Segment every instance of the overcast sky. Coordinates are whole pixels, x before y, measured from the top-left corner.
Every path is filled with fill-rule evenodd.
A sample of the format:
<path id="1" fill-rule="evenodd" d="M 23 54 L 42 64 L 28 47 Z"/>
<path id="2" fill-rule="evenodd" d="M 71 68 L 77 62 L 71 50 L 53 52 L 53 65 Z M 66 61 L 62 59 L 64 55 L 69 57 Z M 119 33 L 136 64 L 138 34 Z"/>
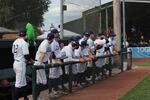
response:
<path id="1" fill-rule="evenodd" d="M 100 0 L 65 0 L 65 3 L 63 4 L 67 5 L 67 11 L 64 12 L 64 22 L 66 22 L 74 20 L 79 18 L 82 17 L 82 12 L 86 10 L 94 7 L 99 5 L 100 4 Z M 48 6 L 50 6 L 48 11 L 44 14 L 44 25 L 43 29 L 45 30 L 49 30 L 49 29 L 52 23 L 56 28 L 57 28 L 60 23 L 60 0 L 51 0 L 51 4 Z M 112 1 L 113 0 L 101 0 L 101 3 L 104 4 L 104 3 Z"/>

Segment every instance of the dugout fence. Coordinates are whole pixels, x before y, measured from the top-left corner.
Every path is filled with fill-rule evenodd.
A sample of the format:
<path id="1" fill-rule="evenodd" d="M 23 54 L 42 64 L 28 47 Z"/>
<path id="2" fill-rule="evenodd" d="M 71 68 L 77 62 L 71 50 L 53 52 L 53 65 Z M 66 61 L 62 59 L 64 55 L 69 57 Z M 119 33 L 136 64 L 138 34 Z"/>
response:
<path id="1" fill-rule="evenodd" d="M 91 79 L 92 84 L 94 84 L 98 81 L 96 79 L 97 75 L 96 77 L 97 70 L 95 62 L 99 59 L 107 59 L 108 61 L 107 66 L 105 67 L 109 68 L 106 70 L 109 70 L 109 74 L 108 77 L 111 77 L 112 74 L 115 74 L 123 72 L 127 70 L 133 69 L 132 68 L 132 52 L 130 51 L 128 52 L 123 52 L 113 55 L 108 55 L 97 57 L 92 61 L 93 68 L 92 73 L 92 81 Z M 70 62 L 65 62 L 61 64 L 47 64 L 43 66 L 37 66 L 33 65 L 32 68 L 32 98 L 33 100 L 37 100 L 37 93 L 36 93 L 38 88 L 39 88 L 37 84 L 36 83 L 36 70 L 43 69 L 47 70 L 46 71 L 50 68 L 61 66 L 69 65 L 69 73 L 68 82 L 65 84 L 67 84 L 69 93 L 71 93 L 73 91 L 72 84 L 73 80 L 72 65 L 77 64 L 82 62 L 68 61 Z M 50 98 L 48 97 L 48 91 L 44 94 L 47 94 L 47 95 L 44 95 L 44 98 Z M 48 87 L 46 84 L 45 87 L 44 86 L 43 91 L 47 89 L 48 89 Z M 113 62 L 112 60 L 113 57 Z M 117 72 L 116 70 L 117 68 Z"/>

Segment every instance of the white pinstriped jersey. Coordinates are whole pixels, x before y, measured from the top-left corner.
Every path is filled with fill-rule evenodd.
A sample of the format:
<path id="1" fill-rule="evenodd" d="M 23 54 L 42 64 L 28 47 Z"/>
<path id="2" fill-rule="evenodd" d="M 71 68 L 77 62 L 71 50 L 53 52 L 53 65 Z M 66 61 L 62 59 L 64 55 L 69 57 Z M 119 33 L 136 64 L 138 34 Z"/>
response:
<path id="1" fill-rule="evenodd" d="M 25 61 L 24 55 L 28 55 L 29 53 L 28 47 L 29 45 L 23 38 L 19 38 L 17 39 L 13 42 L 12 51 L 13 55 L 14 53 L 14 60 L 23 61 Z"/>
<path id="2" fill-rule="evenodd" d="M 51 43 L 50 45 L 47 39 L 46 39 L 42 41 L 40 45 L 36 54 L 36 55 L 35 59 L 39 61 L 40 52 L 44 53 L 44 55 L 45 53 L 44 58 L 42 62 L 47 62 L 49 58 L 50 52 L 51 54 L 51 48 L 50 47 Z"/>
<path id="3" fill-rule="evenodd" d="M 105 48 L 106 40 L 104 39 L 102 40 L 98 39 L 94 41 L 94 44 L 101 45 L 102 45 L 104 46 L 100 49 L 96 50 L 96 55 L 97 57 L 102 56 L 103 56 L 105 52 Z M 103 58 L 101 58 L 97 60 L 96 63 L 97 68 L 98 67 L 102 67 L 105 63 L 105 59 Z"/>

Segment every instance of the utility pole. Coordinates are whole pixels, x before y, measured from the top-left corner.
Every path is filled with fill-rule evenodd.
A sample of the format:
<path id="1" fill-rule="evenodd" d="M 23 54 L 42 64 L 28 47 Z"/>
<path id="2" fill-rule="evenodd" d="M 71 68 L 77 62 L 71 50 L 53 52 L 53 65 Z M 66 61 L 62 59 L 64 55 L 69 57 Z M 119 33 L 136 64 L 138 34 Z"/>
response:
<path id="1" fill-rule="evenodd" d="M 63 39 L 64 35 L 63 27 L 64 21 L 64 11 L 63 7 L 64 3 L 64 0 L 60 0 L 60 38 Z"/>
<path id="2" fill-rule="evenodd" d="M 106 16 L 105 14 L 106 18 L 106 23 L 105 21 L 106 25 L 106 31 L 108 31 L 108 8 L 105 9 Z"/>
<path id="3" fill-rule="evenodd" d="M 99 31 L 101 34 L 102 30 L 102 21 L 101 14 L 102 16 L 101 11 L 101 0 L 99 0 L 99 16 L 100 20 L 99 27 L 100 28 Z"/>
<path id="4" fill-rule="evenodd" d="M 126 48 L 126 26 L 125 13 L 125 0 L 123 0 L 122 5 L 123 18 L 123 48 Z"/>

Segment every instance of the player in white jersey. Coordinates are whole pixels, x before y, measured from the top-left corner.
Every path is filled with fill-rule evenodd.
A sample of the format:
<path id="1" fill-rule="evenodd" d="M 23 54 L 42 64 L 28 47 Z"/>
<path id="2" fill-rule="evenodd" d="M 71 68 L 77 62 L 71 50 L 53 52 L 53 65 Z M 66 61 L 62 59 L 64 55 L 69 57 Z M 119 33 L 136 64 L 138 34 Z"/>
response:
<path id="1" fill-rule="evenodd" d="M 104 35 L 101 33 L 100 32 L 97 36 L 95 41 L 94 42 L 96 53 L 96 57 L 104 56 L 105 51 L 105 47 L 106 41 Z M 97 69 L 98 73 L 97 74 L 101 73 L 102 71 L 102 78 L 105 74 L 106 77 L 104 70 L 105 60 L 104 58 L 100 58 L 95 62 Z M 98 79 L 100 78 L 98 77 L 97 77 Z"/>
<path id="2" fill-rule="evenodd" d="M 79 41 L 79 43 L 80 45 L 82 41 L 87 41 L 89 37 L 89 32 L 85 32 L 84 31 L 83 36 Z"/>
<path id="3" fill-rule="evenodd" d="M 116 46 L 116 42 L 114 37 L 117 35 L 113 33 L 111 33 L 107 35 L 107 39 L 105 40 L 107 40 L 105 49 L 105 53 L 108 55 L 111 55 L 116 54 L 116 48 L 115 50 Z M 111 75 L 112 70 L 112 66 L 114 63 L 114 57 L 107 57 L 106 59 L 105 57 L 105 62 L 106 62 L 105 66 L 110 77 Z"/>
<path id="4" fill-rule="evenodd" d="M 35 59 L 36 60 L 34 64 L 35 65 L 45 65 L 43 64 L 49 61 L 47 60 L 51 58 L 50 57 L 51 50 L 50 46 L 53 41 L 54 37 L 54 34 L 53 33 L 49 33 L 47 36 L 47 38 L 42 41 L 38 48 Z M 45 71 L 45 69 L 40 69 L 36 71 L 36 82 L 38 86 L 39 90 L 35 93 L 37 93 L 37 97 L 40 98 L 39 96 L 40 94 L 40 87 L 47 84 L 47 79 Z"/>
<path id="5" fill-rule="evenodd" d="M 26 35 L 26 28 L 25 30 L 24 28 L 20 30 L 19 33 L 19 38 L 17 38 L 13 43 L 12 50 L 13 56 L 14 54 L 14 59 L 13 68 L 15 72 L 16 76 L 15 87 L 14 98 L 12 99 L 17 100 L 19 99 L 19 95 L 21 91 L 24 95 L 22 96 L 24 96 L 24 100 L 28 100 L 27 96 L 25 95 L 26 91 L 25 91 L 26 89 L 25 88 L 27 84 L 26 78 L 25 74 L 26 76 L 26 62 L 29 61 L 33 63 L 33 62 L 30 57 L 29 54 L 29 50 L 28 48 L 29 44 L 24 40 Z"/>
<path id="6" fill-rule="evenodd" d="M 94 40 L 93 42 L 94 38 L 94 33 L 95 32 L 89 31 L 89 37 L 87 41 L 88 47 L 92 49 L 94 45 Z"/>
<path id="7" fill-rule="evenodd" d="M 61 85 L 63 89 L 64 87 L 61 81 L 62 81 L 61 77 L 63 73 L 62 74 L 62 70 L 61 66 L 60 66 L 53 68 L 49 68 L 49 85 L 48 83 L 49 89 L 49 93 L 52 93 L 49 95 L 56 94 L 57 94 L 61 91 L 57 91 L 59 90 L 59 87 L 57 86 Z M 58 42 L 59 36 L 59 31 L 57 29 L 53 29 L 52 31 L 51 29 L 51 33 L 55 34 L 54 35 L 54 39 L 51 45 L 52 57 L 52 63 L 61 63 L 61 50 L 60 46 Z"/>
<path id="8" fill-rule="evenodd" d="M 93 55 L 95 55 L 94 50 L 95 50 L 94 45 L 94 38 L 95 40 L 94 32 L 90 31 L 89 32 L 89 37 L 87 41 L 88 46 L 87 46 L 89 53 L 90 58 L 94 59 L 95 56 Z M 92 62 L 88 62 L 87 67 L 86 75 L 89 81 L 92 79 L 93 67 L 93 62 L 91 61 Z"/>
<path id="9" fill-rule="evenodd" d="M 79 45 L 77 42 L 78 41 L 71 41 L 70 43 L 61 50 L 62 56 L 63 56 L 67 57 L 64 59 L 64 62 L 73 61 L 79 61 L 83 62 L 84 61 L 83 58 L 75 58 L 74 53 L 75 53 L 75 49 L 77 49 Z M 65 73 L 67 77 L 69 74 L 69 65 L 66 65 L 65 68 Z M 74 69 L 73 67 L 73 71 L 76 71 Z M 73 74 L 75 73 L 77 72 L 73 72 Z"/>
<path id="10" fill-rule="evenodd" d="M 86 78 L 85 80 L 86 75 L 86 72 L 85 72 L 87 68 L 87 62 L 83 63 L 81 63 L 77 64 L 77 68 L 78 76 L 77 74 L 78 79 L 77 77 L 77 83 L 81 85 L 82 87 L 82 83 L 87 83 Z M 75 51 L 75 56 L 81 58 L 82 58 L 86 61 L 87 61 L 91 60 L 89 56 L 89 53 L 87 49 L 87 41 L 82 41 L 79 48 L 76 50 Z"/>

